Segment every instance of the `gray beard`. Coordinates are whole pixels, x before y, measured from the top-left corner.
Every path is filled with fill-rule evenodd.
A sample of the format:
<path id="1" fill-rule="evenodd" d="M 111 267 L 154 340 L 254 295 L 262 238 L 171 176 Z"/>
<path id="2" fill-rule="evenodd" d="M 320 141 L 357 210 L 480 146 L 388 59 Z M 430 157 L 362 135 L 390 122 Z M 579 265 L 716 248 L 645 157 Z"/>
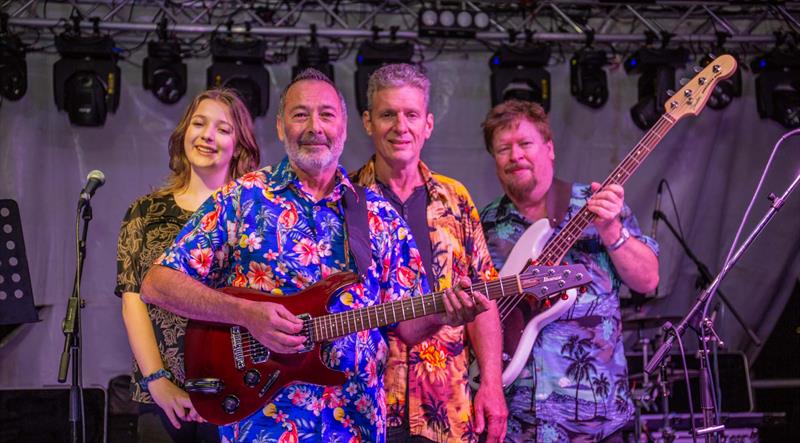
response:
<path id="1" fill-rule="evenodd" d="M 286 151 L 290 161 L 298 167 L 305 171 L 316 171 L 328 168 L 337 162 L 343 150 L 344 141 L 333 140 L 330 150 L 320 155 L 316 155 L 305 152 L 300 148 L 299 144 L 288 142 L 284 143 Z"/>

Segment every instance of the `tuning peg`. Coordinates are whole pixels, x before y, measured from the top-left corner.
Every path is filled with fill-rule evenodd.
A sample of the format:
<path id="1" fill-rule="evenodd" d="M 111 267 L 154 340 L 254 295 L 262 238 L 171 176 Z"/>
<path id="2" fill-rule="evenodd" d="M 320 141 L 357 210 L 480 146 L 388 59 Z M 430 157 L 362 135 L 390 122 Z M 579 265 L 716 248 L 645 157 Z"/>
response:
<path id="1" fill-rule="evenodd" d="M 580 286 L 579 291 L 582 294 L 587 292 L 588 290 L 586 286 Z"/>
<path id="2" fill-rule="evenodd" d="M 709 53 L 708 56 L 712 60 L 717 58 L 715 54 L 713 53 Z"/>
<path id="3" fill-rule="evenodd" d="M 692 69 L 695 73 L 697 73 L 701 72 L 703 68 L 699 66 L 695 65 Z"/>
<path id="4" fill-rule="evenodd" d="M 566 292 L 562 292 L 560 296 L 562 298 L 560 299 L 564 301 L 568 300 L 569 297 L 567 293 Z"/>
<path id="5" fill-rule="evenodd" d="M 679 82 L 682 86 L 687 84 L 689 81 L 689 79 L 685 78 L 681 78 Z"/>
<path id="6" fill-rule="evenodd" d="M 546 299 L 545 299 L 542 305 L 543 310 L 544 309 L 547 309 L 551 307 L 551 303 L 549 298 L 548 298 Z"/>
<path id="7" fill-rule="evenodd" d="M 666 92 L 669 97 L 673 96 L 675 93 L 675 91 L 670 89 L 669 88 Z"/>

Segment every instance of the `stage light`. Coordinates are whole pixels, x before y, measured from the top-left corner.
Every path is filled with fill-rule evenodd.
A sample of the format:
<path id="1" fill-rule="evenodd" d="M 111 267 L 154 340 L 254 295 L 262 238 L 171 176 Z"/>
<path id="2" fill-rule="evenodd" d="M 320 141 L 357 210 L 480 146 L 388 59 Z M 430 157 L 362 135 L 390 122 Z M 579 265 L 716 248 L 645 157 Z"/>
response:
<path id="1" fill-rule="evenodd" d="M 239 38 L 227 37 L 214 37 L 211 42 L 212 64 L 207 70 L 207 84 L 208 88 L 219 87 L 226 87 L 236 90 L 244 102 L 253 117 L 265 115 L 269 106 L 269 93 L 270 79 L 268 71 L 264 68 L 263 63 L 266 46 L 264 40 L 247 37 Z"/>
<path id="2" fill-rule="evenodd" d="M 103 126 L 108 112 L 115 112 L 119 106 L 121 69 L 117 66 L 117 58 L 113 39 L 107 35 L 100 35 L 96 26 L 93 34 L 84 36 L 69 30 L 55 37 L 56 47 L 61 57 L 53 66 L 54 97 L 58 109 L 67 111 L 71 123 L 78 126 Z"/>
<path id="3" fill-rule="evenodd" d="M 17 35 L 4 32 L 0 34 L 0 95 L 9 100 L 15 101 L 21 99 L 27 91 L 27 69 L 24 50 L 21 41 Z"/>
<path id="4" fill-rule="evenodd" d="M 310 27 L 311 31 L 310 42 L 308 46 L 302 46 L 298 48 L 297 64 L 292 69 L 292 78 L 294 78 L 300 73 L 308 68 L 313 68 L 323 73 L 332 81 L 334 81 L 334 70 L 333 66 L 330 62 L 329 51 L 327 47 L 322 47 L 318 44 L 317 35 L 317 28 L 313 23 Z"/>
<path id="5" fill-rule="evenodd" d="M 459 38 L 474 38 L 477 32 L 483 31 L 487 29 L 489 25 L 489 17 L 485 12 L 462 9 L 439 9 L 423 8 L 418 15 L 418 33 L 420 37 Z"/>
<path id="6" fill-rule="evenodd" d="M 577 52 L 572 58 L 570 64 L 570 76 L 571 94 L 581 103 L 593 108 L 600 108 L 607 102 L 609 93 L 606 73 L 603 67 L 607 62 L 607 57 L 605 51 L 586 48 Z"/>
<path id="7" fill-rule="evenodd" d="M 642 48 L 630 56 L 624 63 L 625 69 L 629 74 L 641 74 L 638 80 L 638 101 L 630 110 L 631 116 L 634 122 L 640 129 L 647 130 L 655 124 L 664 112 L 663 106 L 669 98 L 668 91 L 675 87 L 675 72 L 677 67 L 684 66 L 688 60 L 689 54 L 685 48 L 667 49 L 660 49 Z"/>
<path id="8" fill-rule="evenodd" d="M 712 92 L 707 102 L 707 106 L 711 109 L 720 110 L 726 107 L 732 102 L 735 97 L 740 97 L 742 92 L 742 83 L 741 70 L 737 68 L 731 77 L 719 81 Z M 704 67 L 711 63 L 715 57 L 709 54 L 700 59 L 700 66 Z M 723 51 L 719 51 L 716 55 L 718 56 L 723 54 Z"/>
<path id="9" fill-rule="evenodd" d="M 516 99 L 537 102 L 548 112 L 550 107 L 550 74 L 544 67 L 548 62 L 550 55 L 550 46 L 529 44 L 522 47 L 513 47 L 504 45 L 490 57 L 492 107 L 508 99 Z"/>
<path id="10" fill-rule="evenodd" d="M 770 118 L 780 123 L 787 128 L 795 128 L 800 127 L 800 54 L 795 50 L 785 52 L 777 50 L 757 57 L 751 62 L 751 68 L 757 75 L 755 82 L 756 86 L 756 98 L 758 113 L 761 118 Z"/>
<path id="11" fill-rule="evenodd" d="M 163 40 L 148 42 L 148 57 L 144 58 L 143 75 L 143 89 L 150 90 L 162 103 L 173 104 L 180 100 L 186 92 L 187 82 L 187 69 L 186 64 L 182 62 L 179 42 L 175 40 Z"/>
<path id="12" fill-rule="evenodd" d="M 383 43 L 372 41 L 364 41 L 359 48 L 356 57 L 356 63 L 357 67 L 355 75 L 356 106 L 360 115 L 367 109 L 367 86 L 370 75 L 384 64 L 399 63 L 411 63 L 414 52 L 414 47 L 410 42 L 394 43 Z"/>

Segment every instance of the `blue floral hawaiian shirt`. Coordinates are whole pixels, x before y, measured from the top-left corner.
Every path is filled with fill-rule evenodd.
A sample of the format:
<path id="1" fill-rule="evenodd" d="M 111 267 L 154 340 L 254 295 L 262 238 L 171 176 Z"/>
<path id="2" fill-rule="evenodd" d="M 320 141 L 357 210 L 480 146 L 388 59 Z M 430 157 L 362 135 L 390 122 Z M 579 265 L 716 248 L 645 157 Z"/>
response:
<path id="1" fill-rule="evenodd" d="M 628 386 L 627 369 L 622 340 L 622 327 L 618 292 L 622 283 L 594 226 L 590 225 L 564 258 L 567 262 L 584 264 L 593 278 L 585 293 L 580 294 L 574 306 L 555 321 L 544 327 L 537 338 L 525 369 L 509 390 L 507 397 L 509 413 L 507 441 L 569 442 L 578 434 L 595 436 L 598 440 L 616 431 L 629 420 L 633 409 Z M 481 211 L 481 219 L 491 256 L 496 267 L 501 268 L 516 241 L 532 223 L 520 214 L 507 196 L 500 196 Z M 573 184 L 568 208 L 565 217 L 554 229 L 554 235 L 558 234 L 592 195 L 589 185 Z M 657 254 L 659 246 L 651 239 L 643 235 L 629 208 L 624 206 L 621 217 L 622 223 L 637 241 L 642 241 Z"/>
<path id="2" fill-rule="evenodd" d="M 336 177 L 337 183 L 330 194 L 316 202 L 306 190 L 285 158 L 281 163 L 248 174 L 216 191 L 192 217 L 162 258 L 160 264 L 179 270 L 213 288 L 229 286 L 253 288 L 276 295 L 290 296 L 335 272 L 355 269 L 354 259 L 348 257 L 342 202 L 343 193 L 353 188 L 343 168 L 339 167 Z M 221 428 L 222 441 L 251 442 L 335 441 L 340 442 L 384 442 L 386 412 L 383 376 L 388 350 L 385 328 L 368 330 L 337 339 L 323 346 L 323 360 L 329 367 L 345 372 L 346 381 L 342 386 L 329 387 L 307 384 L 292 384 L 279 391 L 263 408 L 244 420 Z M 330 312 L 341 312 L 415 295 L 426 283 L 420 257 L 406 225 L 388 202 L 367 189 L 366 197 L 372 259 L 365 282 L 354 285 L 330 300 L 328 306 Z"/>

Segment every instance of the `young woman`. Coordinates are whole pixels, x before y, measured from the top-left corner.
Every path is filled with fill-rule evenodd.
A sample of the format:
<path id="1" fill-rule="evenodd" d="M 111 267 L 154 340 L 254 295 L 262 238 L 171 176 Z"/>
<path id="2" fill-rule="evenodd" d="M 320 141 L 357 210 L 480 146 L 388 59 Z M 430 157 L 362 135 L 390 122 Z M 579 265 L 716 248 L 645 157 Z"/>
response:
<path id="1" fill-rule="evenodd" d="M 187 393 L 182 388 L 184 380 L 183 343 L 186 319 L 142 301 L 139 295 L 140 284 L 150 266 L 172 242 L 194 211 L 217 189 L 231 180 L 257 168 L 260 160 L 259 150 L 253 133 L 253 123 L 245 105 L 232 90 L 216 89 L 203 92 L 194 99 L 169 139 L 170 173 L 164 187 L 134 201 L 125 215 L 118 242 L 116 294 L 122 298 L 122 315 L 135 360 L 131 387 L 132 399 L 140 403 L 137 431 L 139 442 L 217 442 L 219 438 L 216 427 L 204 422 L 193 407 Z"/>

